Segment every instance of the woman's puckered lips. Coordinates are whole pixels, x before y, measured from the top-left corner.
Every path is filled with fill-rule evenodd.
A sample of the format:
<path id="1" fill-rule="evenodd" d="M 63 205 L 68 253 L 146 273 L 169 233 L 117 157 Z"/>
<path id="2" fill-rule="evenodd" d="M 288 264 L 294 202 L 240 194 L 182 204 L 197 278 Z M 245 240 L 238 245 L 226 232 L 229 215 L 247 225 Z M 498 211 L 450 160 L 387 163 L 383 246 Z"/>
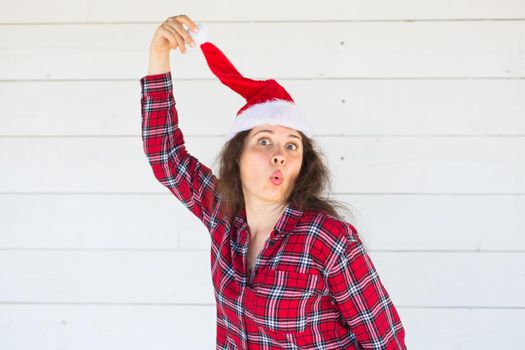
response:
<path id="1" fill-rule="evenodd" d="M 273 172 L 271 176 L 269 177 L 273 178 L 277 177 L 278 179 L 282 179 L 282 172 L 280 170 L 276 170 L 278 171 Z"/>

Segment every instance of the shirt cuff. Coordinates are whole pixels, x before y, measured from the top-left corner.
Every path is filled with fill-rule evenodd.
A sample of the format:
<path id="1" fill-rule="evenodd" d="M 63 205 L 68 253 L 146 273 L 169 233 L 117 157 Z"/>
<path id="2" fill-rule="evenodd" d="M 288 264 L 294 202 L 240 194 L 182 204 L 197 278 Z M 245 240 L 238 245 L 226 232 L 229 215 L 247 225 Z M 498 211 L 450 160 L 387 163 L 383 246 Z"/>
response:
<path id="1" fill-rule="evenodd" d="M 143 76 L 140 80 L 143 95 L 151 94 L 152 93 L 156 94 L 161 93 L 169 93 L 172 88 L 172 81 L 171 70 L 165 73 L 155 74 Z"/>

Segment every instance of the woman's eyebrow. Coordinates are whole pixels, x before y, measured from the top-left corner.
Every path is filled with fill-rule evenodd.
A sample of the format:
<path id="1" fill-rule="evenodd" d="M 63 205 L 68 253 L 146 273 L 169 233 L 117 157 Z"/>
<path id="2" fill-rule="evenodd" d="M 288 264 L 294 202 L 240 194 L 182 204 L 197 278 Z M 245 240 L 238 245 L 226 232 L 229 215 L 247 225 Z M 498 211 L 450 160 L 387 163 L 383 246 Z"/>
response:
<path id="1" fill-rule="evenodd" d="M 274 132 L 272 130 L 268 130 L 264 129 L 266 130 L 261 130 L 255 133 L 253 136 L 257 135 L 259 133 L 264 132 L 268 132 L 273 134 Z M 301 138 L 297 136 L 292 134 L 287 135 L 290 137 L 294 137 L 299 139 Z"/>

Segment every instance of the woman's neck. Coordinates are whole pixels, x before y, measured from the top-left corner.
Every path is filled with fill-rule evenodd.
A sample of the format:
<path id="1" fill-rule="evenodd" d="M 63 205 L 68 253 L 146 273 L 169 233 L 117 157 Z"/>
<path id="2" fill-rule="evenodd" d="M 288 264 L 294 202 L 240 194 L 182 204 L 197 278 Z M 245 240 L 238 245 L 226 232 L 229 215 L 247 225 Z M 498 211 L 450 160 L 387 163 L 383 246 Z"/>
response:
<path id="1" fill-rule="evenodd" d="M 270 234 L 276 224 L 286 208 L 285 204 L 252 203 L 245 202 L 246 217 L 251 237 L 262 234 L 265 235 Z"/>

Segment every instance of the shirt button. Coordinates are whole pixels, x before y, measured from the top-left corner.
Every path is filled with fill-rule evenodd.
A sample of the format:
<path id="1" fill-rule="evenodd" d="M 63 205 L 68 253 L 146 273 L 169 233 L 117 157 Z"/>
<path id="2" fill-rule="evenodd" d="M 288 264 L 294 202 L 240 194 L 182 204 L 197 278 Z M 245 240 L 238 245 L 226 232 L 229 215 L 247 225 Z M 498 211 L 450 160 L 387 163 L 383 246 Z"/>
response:
<path id="1" fill-rule="evenodd" d="M 274 241 L 269 241 L 269 243 L 268 243 L 271 248 L 274 244 Z"/>

